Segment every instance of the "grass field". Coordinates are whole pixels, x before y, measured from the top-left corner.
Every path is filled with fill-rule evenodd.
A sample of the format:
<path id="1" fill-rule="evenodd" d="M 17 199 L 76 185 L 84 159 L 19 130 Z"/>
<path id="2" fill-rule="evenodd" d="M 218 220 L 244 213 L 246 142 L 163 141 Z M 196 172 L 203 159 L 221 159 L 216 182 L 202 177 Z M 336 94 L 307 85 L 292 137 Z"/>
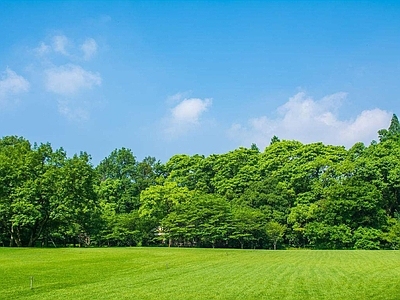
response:
<path id="1" fill-rule="evenodd" d="M 386 299 L 400 299 L 400 251 L 286 251 L 159 248 L 33 249 L 0 248 L 0 299 Z M 33 289 L 30 289 L 30 276 L 34 276 Z"/>

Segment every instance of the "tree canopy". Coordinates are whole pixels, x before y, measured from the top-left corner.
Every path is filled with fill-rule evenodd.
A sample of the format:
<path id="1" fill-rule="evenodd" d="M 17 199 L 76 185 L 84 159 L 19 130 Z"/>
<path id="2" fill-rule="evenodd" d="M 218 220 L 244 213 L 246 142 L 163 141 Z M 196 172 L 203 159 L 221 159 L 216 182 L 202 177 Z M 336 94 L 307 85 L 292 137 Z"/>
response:
<path id="1" fill-rule="evenodd" d="M 148 245 L 248 248 L 296 248 L 301 247 L 313 249 L 400 249 L 400 122 L 394 114 L 388 129 L 378 130 L 379 142 L 373 142 L 368 146 L 358 142 L 351 149 L 319 143 L 303 144 L 297 141 L 280 140 L 276 135 L 262 152 L 254 143 L 248 148 L 243 147 L 221 154 L 211 156 L 176 154 L 163 164 L 152 156 L 139 161 L 131 150 L 126 148 L 116 149 L 96 166 L 92 165 L 90 155 L 84 152 L 69 157 L 62 148 L 54 150 L 49 143 L 34 145 L 22 137 L 7 136 L 0 139 L 0 244 L 6 246 L 123 246 Z"/>

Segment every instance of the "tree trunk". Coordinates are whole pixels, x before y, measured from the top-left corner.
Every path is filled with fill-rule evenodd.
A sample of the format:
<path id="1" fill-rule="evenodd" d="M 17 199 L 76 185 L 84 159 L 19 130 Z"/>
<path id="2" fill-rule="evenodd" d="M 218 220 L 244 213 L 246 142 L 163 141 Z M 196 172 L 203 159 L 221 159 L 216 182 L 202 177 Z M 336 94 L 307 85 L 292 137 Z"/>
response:
<path id="1" fill-rule="evenodd" d="M 10 245 L 8 246 L 12 247 L 14 246 L 14 242 L 13 231 L 13 225 L 11 225 L 10 234 Z"/>
<path id="2" fill-rule="evenodd" d="M 15 228 L 12 225 L 12 234 L 14 238 L 15 244 L 16 242 L 17 247 L 21 247 L 22 245 L 20 234 L 19 227 Z"/>
<path id="3" fill-rule="evenodd" d="M 28 245 L 28 247 L 33 247 L 35 240 L 34 241 L 35 230 L 32 230 L 31 233 Z"/>
<path id="4" fill-rule="evenodd" d="M 48 219 L 49 219 L 47 215 L 46 215 L 42 221 L 43 222 L 37 222 L 31 232 L 31 235 L 28 247 L 33 247 L 35 243 L 40 237 L 44 228 L 47 223 Z"/>
<path id="5" fill-rule="evenodd" d="M 276 250 L 276 248 L 277 242 L 275 240 L 274 245 L 274 250 Z"/>

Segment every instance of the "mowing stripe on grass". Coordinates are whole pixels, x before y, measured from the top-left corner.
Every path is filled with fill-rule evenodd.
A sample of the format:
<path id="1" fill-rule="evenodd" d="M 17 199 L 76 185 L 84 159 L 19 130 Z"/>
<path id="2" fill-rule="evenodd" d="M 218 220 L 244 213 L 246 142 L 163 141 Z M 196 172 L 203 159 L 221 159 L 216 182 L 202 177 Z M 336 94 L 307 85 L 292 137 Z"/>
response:
<path id="1" fill-rule="evenodd" d="M 0 299 L 172 299 L 400 299 L 400 251 L 288 251 L 204 249 L 158 248 L 31 249 L 0 248 Z M 34 276 L 34 289 L 30 289 L 30 276 Z"/>

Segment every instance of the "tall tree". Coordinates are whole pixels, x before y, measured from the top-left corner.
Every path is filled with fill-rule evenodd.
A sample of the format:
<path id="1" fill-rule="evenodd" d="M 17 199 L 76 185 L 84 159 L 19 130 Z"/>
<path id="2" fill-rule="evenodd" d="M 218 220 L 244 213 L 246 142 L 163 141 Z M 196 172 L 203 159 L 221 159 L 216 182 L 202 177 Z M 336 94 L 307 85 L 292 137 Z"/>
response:
<path id="1" fill-rule="evenodd" d="M 391 121 L 391 122 L 388 129 L 382 129 L 378 131 L 379 140 L 382 142 L 388 139 L 392 139 L 394 138 L 398 139 L 400 136 L 400 123 L 396 114 L 393 114 Z"/>
<path id="2" fill-rule="evenodd" d="M 135 209 L 138 209 L 139 205 L 139 195 L 140 193 L 135 185 L 135 179 L 137 171 L 137 165 L 136 158 L 130 149 L 123 148 L 119 149 L 116 149 L 97 166 L 96 170 L 100 178 L 98 189 L 99 196 L 102 201 L 115 202 L 117 213 L 128 213 Z"/>
<path id="3" fill-rule="evenodd" d="M 87 227 L 87 213 L 95 208 L 96 200 L 93 191 L 94 176 L 92 167 L 89 162 L 90 158 L 85 154 L 68 159 L 65 152 L 61 149 L 53 151 L 49 144 L 36 145 L 32 147 L 28 141 L 22 138 L 12 137 L 4 137 L 0 142 L 0 218 L 3 225 L 8 231 L 10 235 L 10 245 L 25 246 L 34 246 L 36 241 L 43 237 L 43 233 L 58 230 L 62 225 L 75 223 L 80 224 L 82 228 Z"/>

